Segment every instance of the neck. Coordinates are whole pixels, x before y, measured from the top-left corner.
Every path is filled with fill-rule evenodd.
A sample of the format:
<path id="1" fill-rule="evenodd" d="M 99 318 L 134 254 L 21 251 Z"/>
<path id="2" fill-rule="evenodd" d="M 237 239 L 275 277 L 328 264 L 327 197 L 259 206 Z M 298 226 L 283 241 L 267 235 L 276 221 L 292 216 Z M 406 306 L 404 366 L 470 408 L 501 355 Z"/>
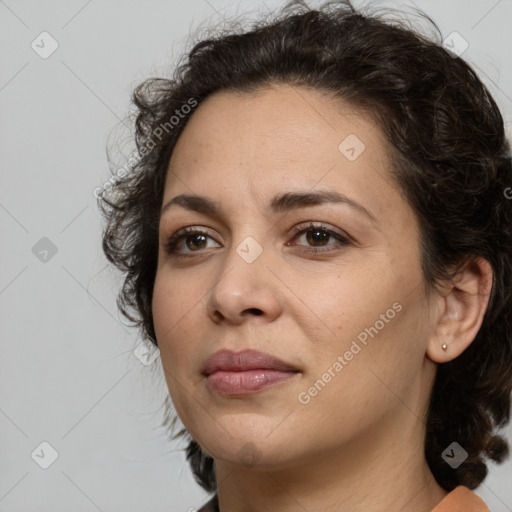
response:
<path id="1" fill-rule="evenodd" d="M 402 428 L 396 429 L 397 417 L 389 418 L 388 425 L 379 424 L 372 432 L 362 432 L 357 440 L 352 439 L 349 444 L 325 452 L 307 455 L 291 467 L 269 468 L 261 464 L 249 467 L 217 459 L 215 463 L 220 512 L 297 512 L 307 510 L 321 510 L 327 512 L 388 512 L 392 510 L 403 512 L 430 512 L 448 493 L 437 484 L 419 447 L 424 445 L 424 427 L 419 420 L 406 408 L 402 408 L 403 417 Z"/>

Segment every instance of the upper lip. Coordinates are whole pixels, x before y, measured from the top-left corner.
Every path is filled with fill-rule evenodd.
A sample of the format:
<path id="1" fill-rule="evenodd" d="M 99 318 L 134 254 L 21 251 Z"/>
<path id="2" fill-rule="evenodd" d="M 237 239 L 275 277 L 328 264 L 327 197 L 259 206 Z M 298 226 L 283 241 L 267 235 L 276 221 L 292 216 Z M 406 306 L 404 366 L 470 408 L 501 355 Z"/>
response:
<path id="1" fill-rule="evenodd" d="M 242 371 L 256 369 L 270 369 L 282 371 L 295 372 L 300 371 L 295 367 L 271 355 L 254 350 L 249 349 L 236 352 L 224 349 L 217 352 L 209 357 L 203 367 L 202 373 L 207 376 L 219 370 L 226 371 Z"/>

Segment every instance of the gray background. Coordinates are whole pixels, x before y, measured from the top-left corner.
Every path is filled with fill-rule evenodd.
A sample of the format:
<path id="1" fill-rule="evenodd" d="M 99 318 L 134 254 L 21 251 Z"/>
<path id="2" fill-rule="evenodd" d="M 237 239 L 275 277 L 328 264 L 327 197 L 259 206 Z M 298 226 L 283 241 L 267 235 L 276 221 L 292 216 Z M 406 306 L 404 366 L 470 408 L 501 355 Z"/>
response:
<path id="1" fill-rule="evenodd" d="M 188 34 L 202 23 L 213 23 L 233 14 L 250 11 L 248 21 L 262 8 L 274 9 L 284 4 L 284 0 L 237 2 L 218 0 L 127 1 L 123 2 L 92 0 L 52 1 L 0 0 L 0 160 L 1 176 L 0 201 L 1 256 L 0 277 L 0 512 L 65 511 L 85 512 L 186 511 L 202 504 L 206 495 L 194 482 L 182 451 L 184 444 L 169 443 L 161 426 L 163 398 L 168 394 L 158 358 L 149 366 L 136 357 L 137 333 L 122 324 L 115 303 L 120 276 L 107 267 L 100 246 L 101 223 L 93 191 L 110 177 L 104 149 L 109 135 L 130 110 L 130 90 L 147 76 L 166 75 L 186 47 Z M 463 57 L 475 66 L 493 94 L 509 123 L 512 119 L 511 0 L 468 1 L 416 0 L 415 5 L 429 13 L 440 26 L 444 36 L 456 30 L 470 44 Z M 477 491 L 494 512 L 512 511 L 512 461 L 500 466 L 490 465 L 490 476 Z M 30 45 L 45 30 L 59 43 L 56 51 L 44 60 Z M 52 449 L 40 444 L 47 441 L 59 455 L 47 470 L 39 466 L 52 461 Z M 129 147 L 119 155 L 120 164 L 130 153 Z M 505 434 L 512 442 L 512 430 L 509 426 Z"/>

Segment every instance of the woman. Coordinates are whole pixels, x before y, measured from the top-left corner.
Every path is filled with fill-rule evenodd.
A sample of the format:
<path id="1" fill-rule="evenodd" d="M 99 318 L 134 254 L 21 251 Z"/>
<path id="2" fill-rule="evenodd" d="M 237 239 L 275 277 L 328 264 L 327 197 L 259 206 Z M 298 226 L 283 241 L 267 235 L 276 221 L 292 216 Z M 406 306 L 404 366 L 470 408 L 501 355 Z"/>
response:
<path id="1" fill-rule="evenodd" d="M 473 491 L 487 476 L 486 458 L 501 463 L 508 453 L 508 443 L 494 432 L 509 421 L 512 383 L 512 230 L 512 205 L 505 192 L 512 183 L 511 156 L 499 108 L 471 68 L 453 52 L 402 25 L 356 11 L 348 1 L 338 1 L 314 10 L 293 1 L 274 19 L 260 22 L 251 32 L 223 34 L 197 44 L 171 79 L 150 79 L 138 87 L 133 98 L 138 111 L 136 137 L 140 160 L 100 204 L 107 221 L 102 244 L 108 259 L 127 274 L 119 301 L 122 310 L 158 348 L 172 403 L 185 428 L 175 436 L 189 436 L 187 455 L 198 483 L 215 494 L 202 511 L 388 510 L 426 512 L 489 510 Z M 168 409 L 171 432 L 177 419 Z"/>

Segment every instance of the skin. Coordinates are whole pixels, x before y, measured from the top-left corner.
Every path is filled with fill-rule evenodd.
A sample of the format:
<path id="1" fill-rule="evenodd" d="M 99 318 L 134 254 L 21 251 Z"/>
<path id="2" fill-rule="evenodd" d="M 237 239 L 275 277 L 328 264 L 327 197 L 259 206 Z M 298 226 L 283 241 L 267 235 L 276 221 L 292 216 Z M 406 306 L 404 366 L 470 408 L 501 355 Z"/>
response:
<path id="1" fill-rule="evenodd" d="M 452 283 L 443 283 L 439 292 L 428 292 L 420 265 L 418 221 L 387 171 L 391 165 L 387 141 L 372 119 L 318 91 L 281 85 L 249 93 L 217 92 L 198 107 L 185 128 L 173 152 L 165 186 L 163 205 L 179 194 L 199 194 L 219 203 L 219 215 L 199 213 L 174 204 L 161 215 L 159 258 L 153 297 L 154 324 L 169 392 L 180 419 L 195 440 L 215 459 L 221 512 L 372 511 L 430 512 L 448 493 L 434 481 L 423 454 L 424 417 L 437 366 L 460 355 L 473 340 L 481 324 L 488 300 L 492 273 L 486 260 L 479 260 L 463 269 Z M 206 358 L 220 349 L 258 349 L 291 363 L 301 371 L 293 379 L 251 395 L 228 397 L 211 392 L 201 371 Z M 325 203 L 274 213 L 267 206 L 277 193 L 334 190 L 361 204 L 372 213 L 376 221 L 344 203 Z M 364 329 L 374 325 L 396 302 L 403 307 L 358 352 L 306 405 L 297 400 L 346 352 Z M 321 242 L 306 233 L 296 236 L 291 228 L 305 226 L 309 220 L 348 237 L 350 243 L 341 246 L 333 235 Z M 187 225 L 199 228 L 208 238 L 184 237 L 178 247 L 182 258 L 165 252 L 166 239 Z M 365 150 L 351 162 L 337 147 L 351 133 L 365 143 Z M 236 248 L 248 237 L 255 239 L 264 251 L 251 264 L 242 258 Z"/>

